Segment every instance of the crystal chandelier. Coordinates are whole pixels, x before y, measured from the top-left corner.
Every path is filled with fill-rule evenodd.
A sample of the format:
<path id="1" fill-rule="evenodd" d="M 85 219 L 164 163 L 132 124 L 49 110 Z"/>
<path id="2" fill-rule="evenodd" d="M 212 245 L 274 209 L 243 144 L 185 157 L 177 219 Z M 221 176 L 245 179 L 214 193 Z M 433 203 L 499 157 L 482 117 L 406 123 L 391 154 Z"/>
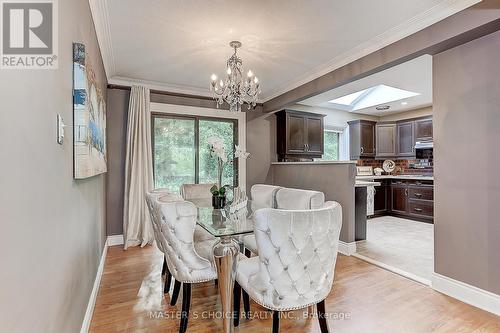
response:
<path id="1" fill-rule="evenodd" d="M 211 78 L 212 80 L 210 88 L 217 103 L 217 107 L 225 102 L 229 104 L 229 110 L 233 112 L 241 111 L 241 106 L 244 102 L 248 104 L 248 110 L 256 105 L 260 92 L 260 84 L 258 79 L 251 70 L 248 71 L 246 79 L 243 79 L 242 70 L 242 60 L 237 55 L 237 49 L 241 47 L 242 43 L 238 41 L 233 41 L 229 44 L 234 50 L 234 54 L 227 60 L 227 78 L 223 81 L 222 79 L 217 82 L 217 77 L 214 73 Z"/>

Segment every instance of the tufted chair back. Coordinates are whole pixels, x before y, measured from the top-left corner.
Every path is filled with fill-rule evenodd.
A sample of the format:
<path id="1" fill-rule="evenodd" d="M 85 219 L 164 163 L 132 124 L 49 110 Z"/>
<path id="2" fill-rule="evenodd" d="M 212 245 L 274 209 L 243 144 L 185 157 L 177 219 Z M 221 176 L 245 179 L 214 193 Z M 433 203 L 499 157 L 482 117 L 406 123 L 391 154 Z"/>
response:
<path id="1" fill-rule="evenodd" d="M 261 301 L 271 309 L 280 311 L 298 309 L 317 303 L 325 299 L 331 290 L 333 281 L 342 219 L 342 212 L 340 204 L 336 202 L 326 202 L 323 208 L 314 210 L 291 211 L 266 208 L 259 210 L 255 213 L 255 233 L 259 255 L 259 270 L 262 296 Z"/>
<path id="2" fill-rule="evenodd" d="M 254 184 L 251 188 L 250 192 L 252 201 L 261 207 L 265 207 L 276 208 L 276 192 L 282 187 L 272 185 L 260 184 Z"/>
<path id="3" fill-rule="evenodd" d="M 160 227 L 161 221 L 157 221 L 154 214 L 154 206 L 156 202 L 156 199 L 162 196 L 169 195 L 175 195 L 168 191 L 170 190 L 163 188 L 153 190 L 146 194 L 146 201 L 150 215 L 151 220 L 153 228 L 154 235 L 156 243 L 160 251 L 165 252 L 163 246 L 163 242 L 162 237 L 160 231 Z"/>
<path id="4" fill-rule="evenodd" d="M 197 219 L 197 209 L 193 203 L 186 201 L 180 201 L 173 197 L 165 196 L 157 199 L 154 211 L 155 219 L 161 221 L 160 231 L 164 239 L 163 246 L 165 250 L 166 258 L 168 266 L 173 277 L 178 281 L 184 283 L 194 283 L 208 281 L 212 280 L 216 278 L 216 273 L 215 269 L 210 261 L 201 257 L 196 251 L 194 244 L 193 237 Z"/>
<path id="5" fill-rule="evenodd" d="M 212 195 L 210 191 L 211 187 L 215 186 L 214 185 L 213 183 L 211 184 L 185 184 L 181 185 L 180 192 L 181 196 L 186 200 L 197 199 L 211 199 Z"/>
<path id="6" fill-rule="evenodd" d="M 276 194 L 276 208 L 281 209 L 294 210 L 298 210 L 317 209 L 323 207 L 325 200 L 324 194 L 322 192 L 307 190 L 288 188 L 280 188 Z"/>

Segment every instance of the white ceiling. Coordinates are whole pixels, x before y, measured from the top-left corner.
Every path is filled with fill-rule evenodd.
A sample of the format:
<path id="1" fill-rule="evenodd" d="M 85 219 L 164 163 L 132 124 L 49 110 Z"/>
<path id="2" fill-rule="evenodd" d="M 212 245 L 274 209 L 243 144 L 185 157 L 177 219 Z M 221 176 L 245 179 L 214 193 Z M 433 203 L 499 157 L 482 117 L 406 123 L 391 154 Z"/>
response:
<path id="1" fill-rule="evenodd" d="M 201 1 L 189 0 L 89 0 L 109 82 L 116 84 L 142 83 L 154 88 L 175 92 L 207 95 L 211 73 L 223 74 L 226 60 L 232 52 L 227 43 L 232 40 L 243 41 L 243 47 L 239 53 L 243 60 L 244 69 L 252 69 L 260 79 L 262 90 L 261 102 L 267 100 L 420 30 L 475 3 L 480 0 L 415 0 L 411 1 L 391 0 L 353 0 L 349 1 L 313 0 L 236 1 L 224 0 Z"/>
<path id="2" fill-rule="evenodd" d="M 382 111 L 376 110 L 376 106 L 360 109 L 354 112 L 358 113 L 379 116 L 411 110 L 432 105 L 432 56 L 428 55 L 424 55 L 420 57 L 369 76 L 299 102 L 299 104 L 315 107 L 320 107 L 344 111 L 328 101 L 381 84 L 417 93 L 420 95 L 384 104 L 390 106 L 390 110 Z M 402 105 L 401 102 L 406 102 L 406 105 Z"/>

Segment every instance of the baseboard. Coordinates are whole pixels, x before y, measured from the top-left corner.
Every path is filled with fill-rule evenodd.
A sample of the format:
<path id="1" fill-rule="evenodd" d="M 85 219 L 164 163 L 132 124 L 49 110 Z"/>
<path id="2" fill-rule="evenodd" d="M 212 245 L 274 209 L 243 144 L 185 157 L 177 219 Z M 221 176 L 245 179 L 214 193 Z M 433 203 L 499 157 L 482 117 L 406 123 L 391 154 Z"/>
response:
<path id="1" fill-rule="evenodd" d="M 418 276 L 400 269 L 383 263 L 373 259 L 365 256 L 358 253 L 356 253 L 352 255 L 352 256 L 360 259 L 374 265 L 402 276 L 407 278 L 425 285 L 430 286 L 432 285 L 432 281 L 429 280 Z"/>
<path id="2" fill-rule="evenodd" d="M 87 333 L 90 327 L 91 322 L 94 308 L 103 272 L 105 260 L 106 260 L 107 251 L 109 244 L 109 237 L 105 242 L 103 250 L 98 268 L 94 282 L 94 283 L 87 307 L 83 322 L 81 328 L 80 333 Z"/>
<path id="3" fill-rule="evenodd" d="M 344 255 L 349 256 L 354 255 L 352 254 L 356 253 L 356 242 L 352 242 L 348 243 L 341 241 L 339 241 L 339 245 L 338 252 L 339 252 Z"/>
<path id="4" fill-rule="evenodd" d="M 433 274 L 432 288 L 437 291 L 457 299 L 461 301 L 497 315 L 500 316 L 500 295 L 495 294 L 454 279 L 435 273 Z"/>
<path id="5" fill-rule="evenodd" d="M 108 236 L 107 240 L 108 244 L 108 246 L 123 245 L 124 243 L 124 239 L 123 235 L 110 235 L 112 236 Z"/>

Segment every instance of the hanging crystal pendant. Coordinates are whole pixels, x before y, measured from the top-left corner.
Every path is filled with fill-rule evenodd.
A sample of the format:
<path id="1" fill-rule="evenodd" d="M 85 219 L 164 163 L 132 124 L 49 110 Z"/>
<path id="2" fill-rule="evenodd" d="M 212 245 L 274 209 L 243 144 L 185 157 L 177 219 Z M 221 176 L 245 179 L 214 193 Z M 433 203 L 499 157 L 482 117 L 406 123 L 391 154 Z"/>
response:
<path id="1" fill-rule="evenodd" d="M 234 53 L 227 61 L 226 79 L 217 82 L 217 77 L 214 73 L 211 78 L 212 80 L 210 88 L 217 103 L 217 107 L 225 102 L 229 104 L 229 110 L 233 112 L 237 112 L 241 111 L 241 104 L 248 103 L 248 110 L 256 106 L 260 92 L 260 82 L 250 69 L 247 73 L 246 78 L 243 78 L 242 71 L 242 60 L 237 55 L 237 49 L 241 47 L 242 43 L 238 41 L 232 41 L 229 45 L 234 49 Z"/>

